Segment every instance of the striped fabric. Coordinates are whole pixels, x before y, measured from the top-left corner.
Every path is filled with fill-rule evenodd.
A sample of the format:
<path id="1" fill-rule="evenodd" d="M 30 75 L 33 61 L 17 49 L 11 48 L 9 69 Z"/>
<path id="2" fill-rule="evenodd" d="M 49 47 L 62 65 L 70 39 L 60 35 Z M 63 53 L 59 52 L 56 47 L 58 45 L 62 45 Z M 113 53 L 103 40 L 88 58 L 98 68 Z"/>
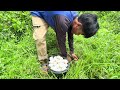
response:
<path id="1" fill-rule="evenodd" d="M 72 53 L 74 51 L 73 46 L 73 34 L 71 33 L 71 29 L 72 29 L 70 21 L 64 16 L 62 15 L 55 15 L 53 18 L 53 19 L 55 23 L 55 29 L 56 35 L 58 42 L 61 53 L 61 54 L 63 57 L 67 57 L 66 44 L 66 31 L 68 34 L 68 42 L 70 50 Z"/>

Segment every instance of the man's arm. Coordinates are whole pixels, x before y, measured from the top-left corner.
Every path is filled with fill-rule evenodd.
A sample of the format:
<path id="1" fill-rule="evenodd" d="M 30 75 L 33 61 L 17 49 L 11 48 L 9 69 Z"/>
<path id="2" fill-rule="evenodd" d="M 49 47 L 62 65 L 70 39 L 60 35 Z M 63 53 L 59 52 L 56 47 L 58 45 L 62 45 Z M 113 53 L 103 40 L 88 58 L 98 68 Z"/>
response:
<path id="1" fill-rule="evenodd" d="M 57 15 L 53 17 L 55 24 L 55 29 L 56 35 L 58 42 L 61 54 L 62 55 L 60 56 L 67 57 L 66 44 L 66 33 L 68 30 L 70 23 L 70 22 L 65 16 Z"/>
<path id="2" fill-rule="evenodd" d="M 70 30 L 68 32 L 68 42 L 70 50 L 70 53 L 68 55 L 68 59 L 69 57 L 73 60 L 78 60 L 77 54 L 76 56 L 74 53 L 73 42 L 74 38 L 73 40 L 73 34 L 71 32 L 71 27 Z"/>
<path id="3" fill-rule="evenodd" d="M 68 31 L 68 41 L 70 52 L 70 54 L 74 53 L 73 42 L 73 33 L 71 33 L 72 27 L 70 27 Z"/>

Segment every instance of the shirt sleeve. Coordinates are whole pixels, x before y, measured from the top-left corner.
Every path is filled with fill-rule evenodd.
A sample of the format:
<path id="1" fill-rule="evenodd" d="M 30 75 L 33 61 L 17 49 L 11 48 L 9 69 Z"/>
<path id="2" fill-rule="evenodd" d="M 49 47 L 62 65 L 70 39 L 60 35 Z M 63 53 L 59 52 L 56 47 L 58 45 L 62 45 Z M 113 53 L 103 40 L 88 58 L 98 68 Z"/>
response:
<path id="1" fill-rule="evenodd" d="M 35 16 L 42 18 L 43 18 L 42 14 L 46 11 L 30 11 L 30 15 Z"/>
<path id="2" fill-rule="evenodd" d="M 70 27 L 68 31 L 68 42 L 71 54 L 72 53 L 74 53 L 73 43 L 74 39 L 73 37 L 73 33 L 71 33 L 72 27 Z"/>
<path id="3" fill-rule="evenodd" d="M 66 44 L 66 31 L 67 33 L 70 25 L 70 21 L 64 16 L 60 15 L 56 15 L 53 17 L 55 24 L 55 29 L 57 40 L 59 45 L 60 53 L 61 51 L 61 56 L 66 57 L 67 57 Z M 71 45 L 70 45 L 71 47 L 73 46 Z M 72 42 L 71 41 L 71 43 L 72 43 Z"/>
<path id="4" fill-rule="evenodd" d="M 73 21 L 77 16 L 78 18 L 78 11 L 71 11 L 72 17 L 73 15 Z"/>

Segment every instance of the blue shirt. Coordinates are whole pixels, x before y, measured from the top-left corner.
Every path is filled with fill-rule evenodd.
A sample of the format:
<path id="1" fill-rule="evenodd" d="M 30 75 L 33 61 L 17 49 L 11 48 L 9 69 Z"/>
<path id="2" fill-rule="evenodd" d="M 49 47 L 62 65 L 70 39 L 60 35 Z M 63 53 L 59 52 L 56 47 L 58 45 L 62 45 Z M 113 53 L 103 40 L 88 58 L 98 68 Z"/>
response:
<path id="1" fill-rule="evenodd" d="M 70 23 L 73 23 L 71 22 L 75 19 L 74 18 L 78 16 L 78 12 L 76 11 L 31 11 L 30 13 L 32 14 L 30 15 L 37 16 L 44 19 L 52 28 L 55 28 L 55 24 L 53 18 L 55 15 L 62 15 L 66 17 L 70 20 Z"/>

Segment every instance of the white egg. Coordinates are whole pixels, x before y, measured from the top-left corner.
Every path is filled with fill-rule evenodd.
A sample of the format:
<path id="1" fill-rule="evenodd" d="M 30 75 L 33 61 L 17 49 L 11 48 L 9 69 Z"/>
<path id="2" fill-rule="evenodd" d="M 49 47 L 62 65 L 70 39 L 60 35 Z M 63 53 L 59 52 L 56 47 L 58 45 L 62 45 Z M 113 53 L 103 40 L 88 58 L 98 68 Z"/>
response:
<path id="1" fill-rule="evenodd" d="M 68 65 L 69 64 L 64 64 L 63 68 L 64 67 L 67 67 Z"/>
<path id="2" fill-rule="evenodd" d="M 68 60 L 64 59 L 64 63 L 68 63 Z"/>
<path id="3" fill-rule="evenodd" d="M 54 57 L 52 55 L 49 59 L 50 61 L 54 60 Z"/>
<path id="4" fill-rule="evenodd" d="M 55 57 L 60 60 L 64 59 L 60 56 Z"/>
<path id="5" fill-rule="evenodd" d="M 52 65 L 51 68 L 52 69 L 56 68 L 56 66 Z"/>
<path id="6" fill-rule="evenodd" d="M 61 60 L 58 60 L 57 63 L 61 63 Z"/>
<path id="7" fill-rule="evenodd" d="M 58 69 L 59 68 L 55 67 L 50 68 L 55 71 L 58 71 Z"/>
<path id="8" fill-rule="evenodd" d="M 50 64 L 56 63 L 53 61 L 49 61 L 49 65 Z"/>
<path id="9" fill-rule="evenodd" d="M 52 64 L 49 64 L 49 67 L 54 67 L 56 65 Z"/>
<path id="10" fill-rule="evenodd" d="M 56 55 L 54 58 L 55 59 L 57 59 Z"/>
<path id="11" fill-rule="evenodd" d="M 64 63 L 59 63 L 59 67 L 60 65 L 61 67 L 64 66 Z"/>
<path id="12" fill-rule="evenodd" d="M 63 64 L 65 64 L 63 59 L 60 63 Z"/>
<path id="13" fill-rule="evenodd" d="M 67 69 L 68 64 L 68 60 L 67 59 L 63 59 L 62 57 L 58 55 L 59 56 L 50 57 L 49 66 L 52 70 L 57 71 L 62 71 L 66 69 Z"/>
<path id="14" fill-rule="evenodd" d="M 61 68 L 57 68 L 56 72 L 57 71 L 61 71 Z"/>
<path id="15" fill-rule="evenodd" d="M 68 69 L 66 67 L 62 67 L 62 70 Z"/>

